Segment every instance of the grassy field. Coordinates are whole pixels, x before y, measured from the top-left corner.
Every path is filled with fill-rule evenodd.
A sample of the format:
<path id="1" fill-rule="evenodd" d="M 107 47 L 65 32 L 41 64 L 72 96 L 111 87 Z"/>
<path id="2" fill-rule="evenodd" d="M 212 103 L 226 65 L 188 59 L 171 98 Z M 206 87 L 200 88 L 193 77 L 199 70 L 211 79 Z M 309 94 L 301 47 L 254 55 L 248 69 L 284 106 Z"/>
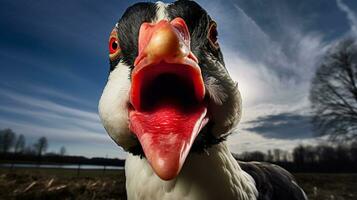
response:
<path id="1" fill-rule="evenodd" d="M 303 174 L 294 174 L 297 181 L 311 200 L 357 200 L 357 174 L 324 174 L 308 173 Z"/>
<path id="2" fill-rule="evenodd" d="M 66 169 L 0 169 L 0 199 L 44 199 L 48 200 L 55 199 L 126 199 L 125 186 L 125 176 L 123 170 L 106 170 L 104 173 L 103 170 L 81 170 L 79 175 L 76 170 Z M 351 200 L 357 199 L 357 174 L 294 174 L 298 182 L 304 189 L 310 199 L 315 200 Z"/>
<path id="3" fill-rule="evenodd" d="M 125 186 L 125 176 L 123 170 L 106 170 L 104 173 L 103 170 L 81 170 L 78 175 L 77 170 L 69 169 L 15 169 L 10 171 L 9 169 L 0 169 L 0 199 L 19 199 L 23 200 L 30 199 L 42 200 L 61 199 L 78 199 L 82 200 L 99 199 L 126 199 Z"/>

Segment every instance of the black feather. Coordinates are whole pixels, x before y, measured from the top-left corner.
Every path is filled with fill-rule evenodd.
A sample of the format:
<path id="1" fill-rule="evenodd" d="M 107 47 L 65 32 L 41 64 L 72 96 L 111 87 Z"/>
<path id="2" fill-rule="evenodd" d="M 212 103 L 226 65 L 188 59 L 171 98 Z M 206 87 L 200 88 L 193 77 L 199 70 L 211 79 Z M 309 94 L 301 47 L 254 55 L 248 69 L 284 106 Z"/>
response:
<path id="1" fill-rule="evenodd" d="M 276 165 L 267 163 L 253 162 L 246 162 L 238 161 L 241 168 L 246 172 L 252 176 L 256 183 L 256 187 L 259 193 L 258 200 L 303 200 L 307 199 L 305 194 L 301 188 L 297 184 L 293 176 L 289 172 L 282 168 Z"/>
<path id="2" fill-rule="evenodd" d="M 115 69 L 115 67 L 121 59 L 124 63 L 132 68 L 134 67 L 134 61 L 138 54 L 138 41 L 139 31 L 142 23 L 147 22 L 151 22 L 155 19 L 156 15 L 156 7 L 154 3 L 137 3 L 127 9 L 121 18 L 118 22 L 117 30 L 118 32 L 119 43 L 121 50 L 121 56 L 116 60 L 111 62 L 111 71 Z"/>

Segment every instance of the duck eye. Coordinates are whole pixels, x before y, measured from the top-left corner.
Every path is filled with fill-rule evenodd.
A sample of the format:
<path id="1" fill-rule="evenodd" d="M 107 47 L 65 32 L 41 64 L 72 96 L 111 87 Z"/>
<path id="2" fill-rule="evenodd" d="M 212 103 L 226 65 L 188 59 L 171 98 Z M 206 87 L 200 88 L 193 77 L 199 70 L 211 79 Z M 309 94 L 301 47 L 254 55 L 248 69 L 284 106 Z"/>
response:
<path id="1" fill-rule="evenodd" d="M 119 41 L 117 33 L 117 30 L 114 28 L 110 35 L 109 42 L 109 54 L 110 60 L 115 60 L 120 54 L 120 50 Z"/>
<path id="2" fill-rule="evenodd" d="M 217 49 L 218 48 L 219 48 L 218 40 L 218 36 L 217 25 L 215 22 L 211 22 L 208 32 L 208 37 L 207 37 L 210 43 L 213 47 Z"/>
<path id="3" fill-rule="evenodd" d="M 110 54 L 111 54 L 115 53 L 118 49 L 118 43 L 117 39 L 113 37 L 113 38 L 110 39 L 109 48 Z"/>

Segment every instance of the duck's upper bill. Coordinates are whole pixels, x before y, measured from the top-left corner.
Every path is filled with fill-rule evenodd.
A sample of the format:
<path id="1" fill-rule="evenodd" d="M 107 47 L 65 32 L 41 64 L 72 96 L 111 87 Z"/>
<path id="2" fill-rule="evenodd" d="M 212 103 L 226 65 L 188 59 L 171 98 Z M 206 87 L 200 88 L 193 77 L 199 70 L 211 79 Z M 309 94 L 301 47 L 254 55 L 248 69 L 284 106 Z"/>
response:
<path id="1" fill-rule="evenodd" d="M 155 24 L 142 23 L 139 34 L 139 50 L 131 76 L 132 83 L 130 93 L 130 102 L 132 106 L 129 111 L 130 129 L 137 137 L 140 142 L 146 157 L 156 174 L 161 178 L 165 180 L 170 180 L 177 176 L 185 160 L 196 137 L 200 131 L 208 123 L 207 111 L 207 107 L 204 102 L 205 92 L 204 84 L 200 69 L 197 59 L 190 49 L 190 35 L 186 24 L 184 20 L 180 18 L 176 18 L 170 22 L 163 20 Z"/>

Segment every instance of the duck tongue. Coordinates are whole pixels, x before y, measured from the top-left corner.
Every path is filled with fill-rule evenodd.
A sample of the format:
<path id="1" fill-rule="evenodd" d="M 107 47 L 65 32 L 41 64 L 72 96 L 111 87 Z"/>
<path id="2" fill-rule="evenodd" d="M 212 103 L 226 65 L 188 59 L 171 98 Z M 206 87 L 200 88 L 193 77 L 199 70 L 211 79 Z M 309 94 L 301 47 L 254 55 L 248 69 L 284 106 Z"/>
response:
<path id="1" fill-rule="evenodd" d="M 202 127 L 204 127 L 208 121 L 206 117 L 207 109 L 205 105 L 198 105 L 189 109 L 183 109 L 178 105 L 170 103 L 162 103 L 153 110 L 144 112 L 133 110 L 129 113 L 131 131 L 136 134 L 140 142 L 146 157 L 156 174 L 163 180 L 169 180 L 174 178 L 179 173 L 186 158 L 195 139 Z"/>

